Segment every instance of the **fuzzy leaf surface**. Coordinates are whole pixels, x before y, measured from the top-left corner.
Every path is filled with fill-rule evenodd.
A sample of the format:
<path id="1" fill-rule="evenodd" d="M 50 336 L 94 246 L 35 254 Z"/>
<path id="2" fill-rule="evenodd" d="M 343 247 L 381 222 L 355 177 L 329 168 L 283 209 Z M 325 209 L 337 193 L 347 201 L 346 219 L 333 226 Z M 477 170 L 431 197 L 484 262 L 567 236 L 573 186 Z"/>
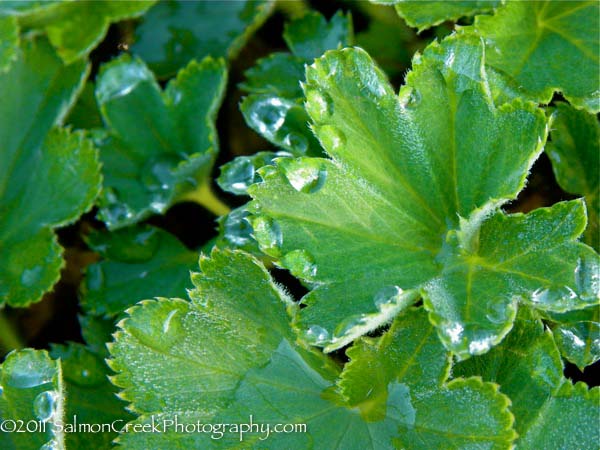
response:
<path id="1" fill-rule="evenodd" d="M 192 1 L 174 0 L 161 1 L 150 9 L 136 30 L 136 36 L 132 51 L 146 61 L 151 69 L 161 78 L 173 75 L 193 58 L 201 59 L 206 56 L 234 58 L 255 30 L 259 28 L 269 15 L 275 2 L 269 0 L 212 1 L 208 0 Z"/>
<path id="2" fill-rule="evenodd" d="M 558 103 L 555 111 L 550 142 L 545 150 L 551 161 L 556 178 L 561 188 L 567 192 L 584 196 L 588 209 L 588 226 L 584 234 L 584 241 L 598 251 L 600 247 L 600 157 L 600 126 L 597 119 L 594 115 L 576 109 L 564 103 Z"/>
<path id="3" fill-rule="evenodd" d="M 390 397 L 388 413 L 375 421 L 366 422 L 356 409 L 349 409 L 335 390 L 335 380 L 340 370 L 322 354 L 307 350 L 295 343 L 295 336 L 290 325 L 288 312 L 294 314 L 297 307 L 276 287 L 261 264 L 247 254 L 225 250 L 214 250 L 210 259 L 201 259 L 201 273 L 192 276 L 196 288 L 190 293 L 191 302 L 176 299 L 144 302 L 131 309 L 110 347 L 112 368 L 118 373 L 112 380 L 123 389 L 122 396 L 140 416 L 136 423 L 149 423 L 151 413 L 160 420 L 178 415 L 180 422 L 245 423 L 252 414 L 255 423 L 307 423 L 307 433 L 272 434 L 266 444 L 278 448 L 308 448 L 393 449 L 392 439 L 398 435 L 399 404 L 396 393 Z M 150 446 L 178 446 L 238 448 L 263 445 L 261 433 L 247 433 L 241 443 L 239 433 L 222 430 L 224 434 L 223 440 L 214 440 L 202 433 L 131 433 L 120 436 L 120 442 L 130 448 L 146 448 Z"/>
<path id="4" fill-rule="evenodd" d="M 596 1 L 509 1 L 492 16 L 476 16 L 474 30 L 485 39 L 487 49 L 486 56 L 486 63 L 510 78 L 518 87 L 520 94 L 529 96 L 537 102 L 548 103 L 555 91 L 561 91 L 565 98 L 575 106 L 596 113 L 600 110 L 600 42 L 597 38 L 600 32 L 600 4 Z M 576 66 L 578 70 L 570 70 Z"/>
<path id="5" fill-rule="evenodd" d="M 0 246 L 2 253 L 0 260 L 0 305 L 6 302 L 13 306 L 25 306 L 40 299 L 57 281 L 63 264 L 62 253 L 53 229 L 71 223 L 90 207 L 98 193 L 101 180 L 96 151 L 91 142 L 81 133 L 53 127 L 61 122 L 82 83 L 87 68 L 81 61 L 65 67 L 44 38 L 24 41 L 10 70 L 0 75 L 0 115 L 4 118 L 0 127 Z"/>
<path id="6" fill-rule="evenodd" d="M 486 354 L 458 364 L 453 369 L 453 376 L 481 375 L 484 380 L 500 384 L 502 392 L 512 399 L 511 410 L 515 416 L 515 428 L 519 436 L 517 448 L 529 449 L 546 448 L 576 449 L 596 447 L 600 437 L 597 421 L 600 410 L 600 388 L 588 389 L 584 383 L 573 384 L 562 375 L 563 368 L 561 359 L 551 334 L 531 312 L 523 309 L 516 322 L 514 330 L 503 343 Z"/>
<path id="7" fill-rule="evenodd" d="M 63 423 L 65 412 L 65 400 L 64 387 L 60 362 L 51 359 L 46 351 L 27 349 L 11 352 L 0 366 L 0 420 L 3 424 L 3 428 L 0 434 L 0 445 L 3 449 L 12 450 L 38 450 L 47 444 L 52 448 L 64 448 L 64 442 L 65 436 L 57 425 Z M 23 429 L 21 426 L 19 421 L 23 421 Z M 31 428 L 27 431 L 28 422 Z M 45 426 L 40 423 L 44 420 Z"/>
<path id="8" fill-rule="evenodd" d="M 215 122 L 216 115 L 226 85 L 226 73 L 224 61 L 207 58 L 201 62 L 191 61 L 162 92 L 154 76 L 141 60 L 125 55 L 112 61 L 101 70 L 96 88 L 96 96 L 106 128 L 106 135 L 98 139 L 105 177 L 103 192 L 100 201 L 100 217 L 112 229 L 138 222 L 153 213 L 162 213 L 173 203 L 205 183 L 218 150 Z"/>
<path id="9" fill-rule="evenodd" d="M 510 330 L 516 308 L 515 300 L 548 290 L 556 293 L 538 304 L 542 308 L 556 310 L 585 307 L 598 298 L 594 289 L 582 301 L 566 301 L 577 281 L 574 273 L 581 252 L 588 252 L 576 240 L 585 227 L 585 210 L 581 201 L 567 202 L 525 215 L 508 216 L 497 210 L 500 205 L 518 195 L 531 165 L 540 152 L 546 136 L 546 119 L 538 108 L 519 101 L 495 107 L 486 81 L 482 46 L 476 38 L 455 35 L 429 47 L 418 61 L 398 96 L 368 56 L 357 48 L 328 52 L 307 69 L 307 109 L 313 121 L 313 129 L 331 158 L 281 158 L 274 167 L 262 168 L 263 181 L 250 187 L 254 234 L 264 251 L 313 287 L 297 322 L 308 342 L 333 350 L 390 320 L 421 292 L 444 344 L 461 357 L 485 352 Z M 552 263 L 552 276 L 548 276 L 548 257 Z"/>
<path id="10" fill-rule="evenodd" d="M 189 271 L 197 266 L 198 254 L 188 250 L 175 237 L 164 231 L 147 226 L 138 226 L 119 230 L 112 233 L 101 233 L 91 236 L 88 243 L 92 249 L 100 253 L 104 260 L 87 267 L 82 305 L 87 312 L 96 315 L 115 316 L 142 299 L 157 297 L 185 297 L 187 287 L 191 287 L 189 281 Z"/>
<path id="11" fill-rule="evenodd" d="M 434 448 L 483 448 L 498 449 L 509 448 L 517 435 L 512 428 L 513 418 L 508 409 L 511 401 L 499 392 L 497 385 L 482 382 L 480 378 L 474 377 L 446 382 L 450 367 L 450 355 L 437 338 L 434 327 L 428 322 L 426 311 L 420 308 L 407 310 L 396 319 L 389 330 L 379 339 L 361 338 L 347 351 L 350 361 L 344 368 L 339 385 L 342 393 L 352 407 L 358 408 L 367 420 L 378 420 L 386 411 L 386 404 L 392 396 L 397 396 L 400 426 L 400 435 L 394 442 L 397 448 L 427 449 Z M 448 421 L 448 411 L 453 413 L 453 421 Z"/>

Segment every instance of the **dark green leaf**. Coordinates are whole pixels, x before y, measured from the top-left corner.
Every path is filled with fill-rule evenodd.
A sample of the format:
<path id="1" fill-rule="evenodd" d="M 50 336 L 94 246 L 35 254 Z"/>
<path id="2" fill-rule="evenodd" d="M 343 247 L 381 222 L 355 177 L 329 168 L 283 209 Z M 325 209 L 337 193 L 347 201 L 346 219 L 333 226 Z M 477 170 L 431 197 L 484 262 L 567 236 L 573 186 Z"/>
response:
<path id="1" fill-rule="evenodd" d="M 109 133 L 99 142 L 105 177 L 104 188 L 100 203 L 101 207 L 100 216 L 110 228 L 117 228 L 140 221 L 153 213 L 162 213 L 173 203 L 204 188 L 218 149 L 214 121 L 226 84 L 225 62 L 208 58 L 199 63 L 192 61 L 162 92 L 153 75 L 140 60 L 124 55 L 105 66 L 101 72 L 96 86 L 96 96 Z"/>
<path id="2" fill-rule="evenodd" d="M 600 437 L 597 421 L 600 411 L 600 388 L 588 390 L 584 383 L 573 384 L 562 375 L 562 362 L 551 335 L 537 318 L 524 308 L 515 324 L 515 329 L 502 344 L 486 354 L 461 363 L 453 368 L 453 376 L 481 375 L 483 379 L 500 384 L 502 392 L 512 399 L 512 410 L 516 419 L 515 427 L 519 435 L 518 448 L 536 449 L 547 448 L 574 449 L 595 448 Z"/>
<path id="3" fill-rule="evenodd" d="M 588 207 L 588 226 L 584 234 L 584 241 L 598 251 L 600 247 L 600 230 L 599 226 L 600 216 L 600 126 L 596 117 L 583 111 L 579 111 L 564 103 L 558 103 L 554 115 L 551 136 L 551 141 L 546 148 L 546 152 L 550 158 L 558 183 L 567 192 L 584 196 Z"/>
<path id="4" fill-rule="evenodd" d="M 136 41 L 131 50 L 142 57 L 160 78 L 172 75 L 194 58 L 201 59 L 206 56 L 234 58 L 254 31 L 261 26 L 271 12 L 274 2 L 270 0 L 213 1 L 207 0 L 194 1 L 176 0 L 167 0 L 159 3 L 149 10 L 136 32 Z"/>

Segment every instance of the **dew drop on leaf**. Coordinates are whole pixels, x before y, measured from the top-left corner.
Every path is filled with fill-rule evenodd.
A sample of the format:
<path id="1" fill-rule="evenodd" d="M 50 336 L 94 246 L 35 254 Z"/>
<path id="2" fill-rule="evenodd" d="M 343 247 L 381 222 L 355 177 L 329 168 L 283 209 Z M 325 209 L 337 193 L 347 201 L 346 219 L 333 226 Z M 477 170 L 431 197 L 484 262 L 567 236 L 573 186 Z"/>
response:
<path id="1" fill-rule="evenodd" d="M 254 165 L 251 159 L 247 157 L 238 157 L 228 164 L 226 168 L 222 173 L 220 180 L 221 187 L 224 189 L 237 194 L 245 194 L 249 186 L 254 183 L 255 171 Z"/>
<path id="2" fill-rule="evenodd" d="M 295 250 L 288 253 L 283 257 L 282 261 L 286 268 L 288 268 L 292 274 L 298 277 L 309 280 L 315 276 L 317 272 L 317 265 L 316 265 L 313 257 L 306 250 Z"/>
<path id="3" fill-rule="evenodd" d="M 307 152 L 308 146 L 308 139 L 304 136 L 298 133 L 290 132 L 285 137 L 283 143 L 288 147 L 295 152 L 303 154 Z"/>
<path id="4" fill-rule="evenodd" d="M 40 447 L 40 450 L 58 450 L 62 447 L 54 440 L 51 440 Z"/>
<path id="5" fill-rule="evenodd" d="M 34 412 L 37 418 L 45 422 L 51 419 L 55 413 L 57 408 L 58 400 L 58 394 L 54 391 L 45 391 L 36 396 L 34 400 L 33 405 Z"/>
<path id="6" fill-rule="evenodd" d="M 281 247 L 283 240 L 283 236 L 278 223 L 269 218 L 260 216 L 253 220 L 252 224 L 254 231 L 254 236 L 259 243 L 263 251 L 268 254 L 275 256 L 277 256 L 280 252 L 279 248 Z"/>
<path id="7" fill-rule="evenodd" d="M 253 109 L 250 115 L 251 121 L 257 124 L 260 133 L 269 136 L 273 136 L 281 127 L 283 125 L 288 108 L 279 98 L 267 98 L 255 104 Z"/>
<path id="8" fill-rule="evenodd" d="M 231 245 L 241 246 L 250 242 L 251 240 L 252 227 L 248 221 L 247 218 L 249 214 L 246 210 L 241 209 L 234 210 L 224 218 L 222 224 L 224 232 L 224 237 Z"/>
<path id="9" fill-rule="evenodd" d="M 320 128 L 320 137 L 325 148 L 331 151 L 337 151 L 341 149 L 345 146 L 346 142 L 346 137 L 342 131 L 332 126 L 327 125 Z"/>
<path id="10" fill-rule="evenodd" d="M 308 328 L 305 334 L 305 338 L 307 342 L 311 345 L 321 345 L 325 343 L 329 340 L 330 336 L 327 330 L 317 325 L 313 325 Z"/>
<path id="11" fill-rule="evenodd" d="M 315 193 L 323 187 L 327 175 L 327 171 L 321 161 L 312 159 L 287 159 L 280 161 L 279 165 L 291 186 L 298 192 L 309 193 Z"/>
<path id="12" fill-rule="evenodd" d="M 40 279 L 43 271 L 43 266 L 36 266 L 29 269 L 24 270 L 21 276 L 21 283 L 25 286 L 32 286 L 37 283 Z"/>
<path id="13" fill-rule="evenodd" d="M 386 286 L 376 293 L 374 297 L 374 303 L 380 310 L 382 306 L 390 304 L 395 303 L 401 294 L 402 296 L 403 290 L 397 286 Z"/>
<path id="14" fill-rule="evenodd" d="M 327 93 L 316 90 L 309 90 L 307 93 L 307 102 L 306 107 L 307 111 L 313 119 L 318 122 L 327 120 L 332 116 L 334 111 L 333 102 L 331 98 Z"/>

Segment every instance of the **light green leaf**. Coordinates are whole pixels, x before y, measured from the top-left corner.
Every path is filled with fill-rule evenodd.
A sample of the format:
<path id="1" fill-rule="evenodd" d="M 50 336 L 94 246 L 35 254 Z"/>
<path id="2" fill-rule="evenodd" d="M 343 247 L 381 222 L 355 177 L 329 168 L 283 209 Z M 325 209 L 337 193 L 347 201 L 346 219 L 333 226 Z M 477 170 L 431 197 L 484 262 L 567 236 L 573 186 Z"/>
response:
<path id="1" fill-rule="evenodd" d="M 0 367 L 0 422 L 2 426 L 0 434 L 0 447 L 9 450 L 30 450 L 64 448 L 64 435 L 60 427 L 64 423 L 65 405 L 65 396 L 60 363 L 51 359 L 45 351 L 26 349 L 10 353 Z"/>
<path id="2" fill-rule="evenodd" d="M 19 44 L 19 31 L 17 22 L 14 17 L 0 17 L 0 73 L 6 71 L 17 56 Z"/>
<path id="3" fill-rule="evenodd" d="M 139 226 L 115 231 L 111 233 L 100 233 L 90 236 L 88 244 L 103 257 L 103 261 L 88 266 L 84 283 L 82 305 L 86 312 L 96 315 L 114 316 L 141 300 L 158 296 L 167 297 L 184 297 L 189 286 L 189 271 L 196 267 L 198 259 L 198 253 L 188 250 L 175 237 L 164 231 L 147 226 Z"/>
<path id="4" fill-rule="evenodd" d="M 66 67 L 62 64 L 45 40 L 25 40 L 17 58 L 9 70 L 0 76 L 0 96 L 3 100 L 0 113 L 4 119 L 0 128 L 0 246 L 2 253 L 0 260 L 0 304 L 7 302 L 13 306 L 25 306 L 40 299 L 57 281 L 63 264 L 62 251 L 53 232 L 54 228 L 71 223 L 90 207 L 99 190 L 100 178 L 96 151 L 83 134 L 52 127 L 60 122 L 68 110 L 86 74 L 86 66 L 80 62 Z"/>
<path id="5" fill-rule="evenodd" d="M 485 352 L 509 331 L 514 317 L 517 298 L 535 297 L 539 308 L 558 311 L 584 307 L 597 300 L 597 285 L 579 299 L 569 299 L 576 287 L 575 271 L 580 254 L 591 249 L 574 242 L 585 227 L 585 209 L 579 200 L 524 215 L 507 216 L 497 208 L 517 195 L 535 158 L 539 155 L 546 136 L 546 119 L 539 109 L 519 101 L 497 107 L 492 103 L 483 68 L 483 50 L 479 40 L 468 36 L 454 36 L 427 48 L 397 97 L 383 75 L 364 52 L 356 49 L 329 52 L 307 69 L 307 109 L 313 121 L 313 129 L 332 159 L 306 158 L 283 158 L 259 171 L 264 181 L 250 187 L 254 234 L 264 251 L 314 287 L 301 301 L 306 305 L 297 322 L 308 342 L 332 351 L 391 320 L 400 309 L 416 300 L 417 291 L 422 291 L 432 318 L 446 346 L 461 357 Z"/>
<path id="6" fill-rule="evenodd" d="M 168 0 L 159 3 L 149 10 L 136 30 L 136 41 L 131 50 L 146 61 L 151 69 L 162 79 L 172 75 L 194 58 L 200 59 L 206 56 L 234 58 L 249 38 L 264 22 L 273 8 L 274 1 L 266 0 L 245 0 L 217 2 L 208 0 L 193 1 L 177 0 Z"/>
<path id="7" fill-rule="evenodd" d="M 350 406 L 358 408 L 367 420 L 379 420 L 386 410 L 386 402 L 395 389 L 401 392 L 401 404 L 399 408 L 400 436 L 394 440 L 397 448 L 427 449 L 438 448 L 508 448 L 517 435 L 512 429 L 513 418 L 508 409 L 510 400 L 498 392 L 498 386 L 490 383 L 483 383 L 480 378 L 459 379 L 446 384 L 450 369 L 450 355 L 438 340 L 434 328 L 428 321 L 426 312 L 420 308 L 408 310 L 397 318 L 388 332 L 378 339 L 363 338 L 347 351 L 350 361 L 344 369 L 339 385 Z M 448 411 L 452 411 L 453 419 L 448 421 Z"/>
<path id="8" fill-rule="evenodd" d="M 190 292 L 191 302 L 176 299 L 144 302 L 129 311 L 129 317 L 122 322 L 111 346 L 111 367 L 118 372 L 113 381 L 124 389 L 122 397 L 132 402 L 132 407 L 140 416 L 135 423 L 149 424 L 153 415 L 156 421 L 173 420 L 176 414 L 181 423 L 247 423 L 251 415 L 254 421 L 273 426 L 277 423 L 306 424 L 306 431 L 293 434 L 271 434 L 267 443 L 268 447 L 311 448 L 318 444 L 322 448 L 393 449 L 391 438 L 397 436 L 397 418 L 401 413 L 400 390 L 395 389 L 390 397 L 388 415 L 375 421 L 365 422 L 357 410 L 346 407 L 335 389 L 334 381 L 340 370 L 324 356 L 304 349 L 296 344 L 285 308 L 293 315 L 297 308 L 276 286 L 260 263 L 244 253 L 214 250 L 211 259 L 201 259 L 202 273 L 191 277 L 197 289 Z M 262 433 L 247 433 L 241 443 L 239 434 L 224 430 L 223 440 L 215 440 L 207 433 L 176 434 L 172 427 L 169 433 L 128 433 L 120 437 L 120 443 L 130 448 L 165 447 L 176 445 L 206 448 L 216 446 L 232 448 L 262 445 Z"/>
<path id="9" fill-rule="evenodd" d="M 457 21 L 460 17 L 471 16 L 481 13 L 491 11 L 503 3 L 503 0 L 460 0 L 444 1 L 410 0 L 396 0 L 389 3 L 394 3 L 397 13 L 412 27 L 417 28 L 421 31 L 446 21 Z"/>
<path id="10" fill-rule="evenodd" d="M 600 359 L 600 306 L 595 306 L 584 309 L 561 314 L 553 313 L 547 314 L 549 320 L 553 323 L 551 328 L 558 348 L 565 359 L 576 365 L 583 371 L 585 367 L 594 363 Z"/>
<path id="11" fill-rule="evenodd" d="M 600 433 L 596 423 L 600 410 L 600 388 L 596 387 L 588 391 L 586 385 L 582 383 L 573 384 L 562 375 L 562 362 L 551 335 L 534 315 L 523 309 L 515 325 L 515 329 L 502 344 L 486 354 L 458 364 L 453 369 L 453 376 L 481 375 L 483 379 L 500 384 L 502 392 L 512 399 L 512 410 L 516 419 L 515 428 L 519 435 L 516 447 L 526 449 L 552 448 L 569 449 L 595 448 L 600 438 Z"/>
<path id="12" fill-rule="evenodd" d="M 108 133 L 99 143 L 105 176 L 104 188 L 100 202 L 100 217 L 113 229 L 137 222 L 154 213 L 162 213 L 175 202 L 203 188 L 218 150 L 215 122 L 216 114 L 226 85 L 226 73 L 224 61 L 207 58 L 200 63 L 193 61 L 172 80 L 163 93 L 153 75 L 140 60 L 123 56 L 104 66 L 97 81 L 96 95 Z"/>
<path id="13" fill-rule="evenodd" d="M 475 21 L 474 30 L 486 40 L 486 63 L 511 79 L 521 90 L 537 102 L 548 103 L 555 91 L 560 91 L 576 108 L 583 108 L 591 112 L 600 112 L 600 42 L 597 38 L 600 32 L 600 4 L 596 1 L 510 1 L 503 7 L 498 9 L 494 16 L 478 16 Z"/>
<path id="14" fill-rule="evenodd" d="M 117 431 L 134 417 L 124 409 L 126 404 L 116 396 L 116 389 L 108 380 L 109 370 L 102 358 L 80 344 L 71 343 L 67 345 L 53 345 L 50 353 L 53 358 L 60 359 L 63 372 L 64 382 L 67 392 L 65 421 L 63 425 L 66 432 L 66 448 L 80 449 L 85 448 L 110 448 L 112 440 L 117 437 Z M 81 424 L 85 424 L 96 427 L 105 425 L 101 432 L 82 432 L 76 428 Z M 110 432 L 106 432 L 106 424 L 114 424 L 114 429 Z"/>
<path id="15" fill-rule="evenodd" d="M 599 185 L 600 177 L 600 126 L 596 117 L 583 111 L 579 111 L 564 103 L 558 103 L 554 115 L 554 120 L 552 126 L 551 139 L 546 148 L 546 152 L 552 162 L 554 172 L 557 180 L 562 189 L 570 193 L 584 195 L 588 208 L 588 226 L 584 234 L 584 241 L 598 251 L 600 247 L 600 189 Z"/>
<path id="16" fill-rule="evenodd" d="M 139 1 L 122 1 L 118 2 L 104 1 L 20 2 L 4 2 L 0 6 L 0 16 L 15 17 L 20 27 L 25 30 L 41 29 L 46 32 L 50 41 L 64 61 L 69 64 L 89 54 L 105 36 L 111 23 L 142 15 L 156 0 L 141 0 Z"/>

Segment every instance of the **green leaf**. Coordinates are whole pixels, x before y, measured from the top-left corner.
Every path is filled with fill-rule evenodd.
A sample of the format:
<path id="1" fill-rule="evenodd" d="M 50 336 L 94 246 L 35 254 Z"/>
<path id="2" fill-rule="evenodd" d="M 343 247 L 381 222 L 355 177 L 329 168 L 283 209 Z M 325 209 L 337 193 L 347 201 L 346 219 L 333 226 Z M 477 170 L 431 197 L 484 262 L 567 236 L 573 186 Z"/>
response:
<path id="1" fill-rule="evenodd" d="M 86 66 L 81 62 L 65 67 L 45 40 L 24 40 L 17 59 L 8 71 L 0 75 L 0 96 L 3 100 L 0 113 L 4 119 L 0 128 L 0 244 L 3 256 L 0 260 L 0 303 L 8 302 L 11 306 L 25 306 L 40 299 L 57 281 L 63 264 L 62 251 L 52 229 L 75 221 L 82 213 L 90 208 L 99 190 L 100 178 L 96 151 L 82 133 L 72 133 L 65 129 L 50 129 L 63 119 L 86 75 Z"/>
<path id="2" fill-rule="evenodd" d="M 524 215 L 507 216 L 497 209 L 521 190 L 529 169 L 541 150 L 546 134 L 546 119 L 538 108 L 518 101 L 498 107 L 492 103 L 483 68 L 482 45 L 470 36 L 454 36 L 429 47 L 416 64 L 398 98 L 387 81 L 365 53 L 356 49 L 329 52 L 307 69 L 307 109 L 313 121 L 313 129 L 332 159 L 306 158 L 283 158 L 259 171 L 264 181 L 250 187 L 254 234 L 263 250 L 315 288 L 301 301 L 306 305 L 298 322 L 308 342 L 332 351 L 387 322 L 421 292 L 445 345 L 461 357 L 485 352 L 509 331 L 514 318 L 517 298 L 533 298 L 539 308 L 558 311 L 584 307 L 597 299 L 597 286 L 588 289 L 581 299 L 569 299 L 576 286 L 575 271 L 580 254 L 591 249 L 574 242 L 585 227 L 585 209 L 580 201 L 568 202 Z"/>
<path id="3" fill-rule="evenodd" d="M 191 2 L 182 0 L 168 0 L 159 3 L 149 10 L 140 26 L 136 28 L 136 41 L 131 50 L 146 61 L 151 69 L 162 79 L 172 75 L 194 58 L 200 59 L 206 56 L 234 58 L 249 38 L 264 22 L 272 10 L 274 2 L 269 0 L 246 0 L 219 2 L 204 0 Z"/>
<path id="4" fill-rule="evenodd" d="M 111 23 L 141 15 L 153 4 L 155 0 L 110 2 L 100 1 L 24 2 L 4 2 L 0 7 L 0 16 L 16 17 L 19 26 L 24 30 L 41 29 L 46 32 L 50 41 L 62 59 L 68 64 L 88 55 L 105 36 Z"/>
<path id="5" fill-rule="evenodd" d="M 595 1 L 554 1 L 546 0 L 533 2 L 525 1 L 511 1 L 497 10 L 495 16 L 478 16 L 475 20 L 474 30 L 486 40 L 486 63 L 511 79 L 526 94 L 536 101 L 542 103 L 548 103 L 555 91 L 560 91 L 576 108 L 583 108 L 591 112 L 600 112 L 600 65 L 600 41 L 596 38 L 600 32 L 600 4 Z"/>
<path id="6" fill-rule="evenodd" d="M 0 421 L 2 428 L 0 435 L 0 445 L 3 449 L 42 450 L 54 448 L 64 448 L 64 434 L 60 428 L 63 423 L 65 396 L 60 363 L 51 359 L 46 351 L 26 349 L 10 353 L 0 367 Z"/>
<path id="7" fill-rule="evenodd" d="M 96 95 L 107 130 L 107 135 L 99 142 L 105 177 L 104 188 L 100 201 L 100 216 L 112 230 L 139 221 L 154 213 L 162 213 L 171 205 L 205 186 L 218 148 L 214 121 L 226 86 L 226 73 L 224 61 L 207 58 L 200 63 L 193 61 L 172 80 L 163 93 L 153 75 L 140 60 L 124 55 L 103 67 L 97 82 Z"/>
<path id="8" fill-rule="evenodd" d="M 347 46 L 352 38 L 353 32 L 351 14 L 345 15 L 339 11 L 328 21 L 320 14 L 313 12 L 308 13 L 301 18 L 286 24 L 283 35 L 285 41 L 292 54 L 305 60 L 312 60 L 322 55 L 326 50 L 337 49 Z"/>
<path id="9" fill-rule="evenodd" d="M 302 98 L 302 90 L 299 82 L 304 78 L 304 59 L 289 53 L 277 52 L 259 60 L 256 65 L 247 70 L 244 74 L 246 79 L 240 86 L 244 91 L 254 94 L 271 94 L 288 99 Z"/>
<path id="10" fill-rule="evenodd" d="M 563 357 L 572 363 L 577 365 L 582 372 L 585 367 L 594 363 L 600 359 L 600 306 L 595 306 L 581 310 L 561 314 L 553 313 L 547 314 L 549 320 L 553 322 L 552 327 L 555 342 Z"/>
<path id="11" fill-rule="evenodd" d="M 125 411 L 125 403 L 116 396 L 116 389 L 108 380 L 109 370 L 102 358 L 80 344 L 71 343 L 67 345 L 53 345 L 50 353 L 53 358 L 60 359 L 63 372 L 64 382 L 67 392 L 65 429 L 66 433 L 66 448 L 110 448 L 112 440 L 117 437 L 117 431 L 127 422 L 133 418 L 131 414 Z M 104 425 L 100 432 L 81 432 L 76 429 L 81 424 L 93 426 Z M 115 427 L 110 432 L 106 431 L 106 424 L 110 424 Z"/>
<path id="12" fill-rule="evenodd" d="M 562 375 L 562 362 L 551 335 L 537 318 L 527 310 L 523 310 L 516 322 L 514 330 L 501 345 L 486 354 L 461 363 L 453 368 L 453 376 L 481 375 L 483 379 L 500 384 L 502 392 L 512 399 L 512 411 L 516 417 L 515 428 L 519 435 L 516 445 L 520 448 L 552 448 L 571 449 L 594 448 L 600 438 L 600 433 L 597 426 L 597 419 L 600 412 L 600 388 L 596 387 L 588 391 L 586 385 L 582 383 L 573 384 Z"/>
<path id="13" fill-rule="evenodd" d="M 555 110 L 550 141 L 546 148 L 546 152 L 551 160 L 556 178 L 562 189 L 570 193 L 584 195 L 588 209 L 588 226 L 584 234 L 584 241 L 598 251 L 600 247 L 600 189 L 599 185 L 600 175 L 600 126 L 596 117 L 583 111 L 579 111 L 564 103 L 558 103 Z"/>
<path id="14" fill-rule="evenodd" d="M 8 70 L 10 65 L 17 56 L 19 44 L 19 37 L 18 35 L 19 31 L 17 22 L 14 17 L 0 17 L 0 73 Z"/>
<path id="15" fill-rule="evenodd" d="M 72 126 L 76 129 L 87 129 L 91 130 L 101 128 L 103 125 L 102 120 L 95 96 L 95 87 L 93 82 L 87 81 L 77 100 L 70 111 L 65 123 Z"/>
<path id="16" fill-rule="evenodd" d="M 94 353 L 104 358 L 108 357 L 108 351 L 106 347 L 106 343 L 112 340 L 112 334 L 115 329 L 115 321 L 111 318 L 105 318 L 86 314 L 78 315 L 78 318 L 80 325 L 82 336 L 89 349 Z"/>
<path id="17" fill-rule="evenodd" d="M 82 305 L 86 312 L 96 315 L 114 316 L 141 300 L 156 297 L 184 297 L 189 283 L 189 271 L 196 267 L 198 259 L 198 253 L 188 250 L 175 237 L 164 231 L 147 226 L 139 226 L 120 230 L 110 233 L 99 233 L 90 237 L 89 245 L 105 259 L 100 262 L 88 266 L 84 283 Z"/>
<path id="18" fill-rule="evenodd" d="M 503 3 L 503 0 L 473 0 L 433 1 L 411 0 L 397 0 L 388 3 L 395 3 L 396 12 L 412 27 L 417 28 L 421 31 L 440 24 L 445 21 L 457 21 L 460 17 L 471 16 L 481 13 L 491 11 Z"/>
<path id="19" fill-rule="evenodd" d="M 220 167 L 221 174 L 217 180 L 219 187 L 225 191 L 238 195 L 247 195 L 247 190 L 249 186 L 259 181 L 257 170 L 264 166 L 273 164 L 273 160 L 277 157 L 289 155 L 289 153 L 283 152 L 259 152 L 249 156 L 240 156 Z"/>
<path id="20" fill-rule="evenodd" d="M 214 250 L 211 259 L 201 259 L 202 273 L 191 277 L 197 289 L 190 291 L 191 302 L 175 300 L 146 301 L 130 310 L 128 318 L 122 322 L 111 346 L 111 367 L 118 372 L 113 381 L 124 389 L 121 395 L 132 402 L 132 407 L 140 416 L 136 422 L 140 424 L 150 424 L 152 414 L 161 424 L 163 419 L 173 420 L 176 414 L 181 423 L 247 423 L 250 416 L 263 423 L 307 424 L 305 433 L 273 435 L 267 441 L 274 447 L 308 448 L 316 442 L 324 448 L 333 448 L 336 444 L 344 448 L 393 448 L 391 438 L 397 435 L 398 393 L 394 392 L 390 399 L 390 411 L 386 418 L 373 422 L 364 422 L 358 411 L 343 406 L 343 400 L 335 391 L 334 380 L 340 370 L 322 355 L 305 350 L 296 344 L 285 308 L 293 315 L 297 308 L 277 287 L 263 267 L 251 257 L 240 252 Z M 124 434 L 119 442 L 129 448 L 146 448 L 150 446 L 172 446 L 175 438 L 180 445 L 196 447 L 259 445 L 260 433 L 248 433 L 240 444 L 240 434 L 223 429 L 225 436 L 222 441 L 213 440 L 210 435 L 200 433 L 174 434 L 172 427 L 169 434 Z M 175 380 L 172 373 L 180 374 Z"/>
<path id="21" fill-rule="evenodd" d="M 508 448 L 517 435 L 512 429 L 513 418 L 508 409 L 510 401 L 498 391 L 498 386 L 490 383 L 482 383 L 480 378 L 461 379 L 446 383 L 450 370 L 450 355 L 438 340 L 434 329 L 428 321 L 426 312 L 421 308 L 408 310 L 397 318 L 388 332 L 378 339 L 361 338 L 347 351 L 350 361 L 345 367 L 339 383 L 342 392 L 351 407 L 358 408 L 367 420 L 380 420 L 381 414 L 385 415 L 387 398 L 396 390 L 401 393 L 399 409 L 400 437 L 394 441 L 397 448 L 485 448 Z M 452 411 L 453 419 L 448 421 L 448 411 Z"/>

